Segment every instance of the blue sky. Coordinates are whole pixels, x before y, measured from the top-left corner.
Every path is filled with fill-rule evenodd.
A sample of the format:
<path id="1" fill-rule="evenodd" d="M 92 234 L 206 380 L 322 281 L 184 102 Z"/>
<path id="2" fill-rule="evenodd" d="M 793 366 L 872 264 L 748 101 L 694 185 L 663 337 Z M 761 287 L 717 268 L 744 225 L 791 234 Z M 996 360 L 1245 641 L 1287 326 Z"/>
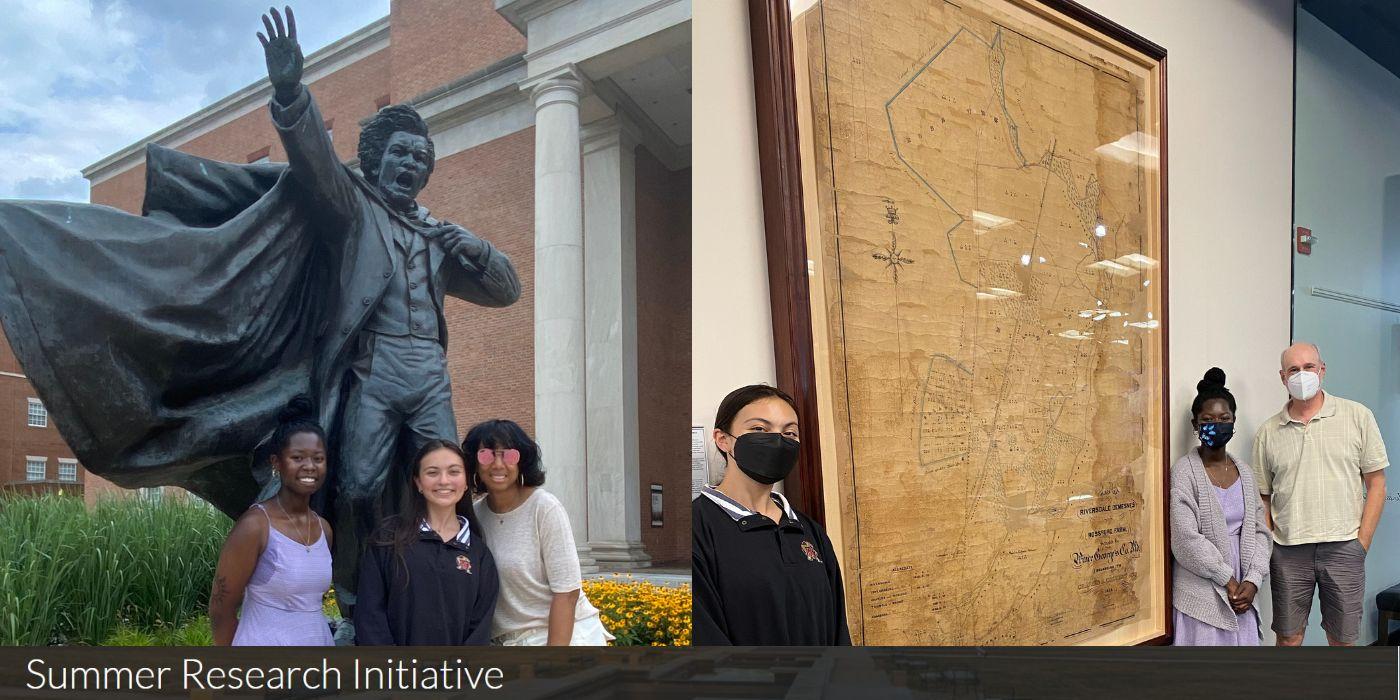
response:
<path id="1" fill-rule="evenodd" d="M 0 180 L 0 199 L 54 199 L 88 202 L 88 185 L 80 170 L 266 75 L 257 32 L 262 29 L 260 17 L 270 6 L 263 0 L 0 0 L 0 129 Z M 305 0 L 293 4 L 302 49 L 306 55 L 388 14 L 390 0 Z"/>

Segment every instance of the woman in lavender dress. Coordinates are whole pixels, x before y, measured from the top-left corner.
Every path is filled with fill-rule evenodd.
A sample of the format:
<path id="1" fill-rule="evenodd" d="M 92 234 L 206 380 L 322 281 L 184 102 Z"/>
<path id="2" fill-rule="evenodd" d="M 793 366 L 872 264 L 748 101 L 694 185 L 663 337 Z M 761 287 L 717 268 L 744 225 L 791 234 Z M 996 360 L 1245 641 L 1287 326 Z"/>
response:
<path id="1" fill-rule="evenodd" d="M 1260 641 L 1259 619 L 1253 601 L 1269 569 L 1272 542 L 1251 468 L 1225 451 L 1233 434 L 1236 405 L 1235 399 L 1225 386 L 1225 372 L 1213 367 L 1197 385 L 1198 393 L 1192 404 L 1192 423 L 1201 446 L 1192 449 L 1172 466 L 1170 507 L 1171 547 L 1174 557 L 1173 570 L 1174 644 L 1184 646 L 1258 646 Z"/>
<path id="2" fill-rule="evenodd" d="M 335 642 L 322 612 L 322 600 L 331 583 L 331 526 L 310 509 L 310 498 L 326 480 L 325 432 L 313 419 L 313 403 L 304 396 L 297 396 L 283 410 L 271 441 L 271 466 L 282 486 L 274 497 L 253 505 L 235 524 L 220 554 L 209 605 L 210 621 L 215 645 L 258 646 L 330 646 Z"/>

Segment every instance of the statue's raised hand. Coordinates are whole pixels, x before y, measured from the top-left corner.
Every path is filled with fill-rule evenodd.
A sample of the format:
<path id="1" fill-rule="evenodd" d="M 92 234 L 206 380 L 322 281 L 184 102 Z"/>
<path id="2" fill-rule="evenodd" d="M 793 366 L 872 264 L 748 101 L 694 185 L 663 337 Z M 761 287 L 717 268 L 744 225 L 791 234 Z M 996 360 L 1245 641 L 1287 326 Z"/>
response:
<path id="1" fill-rule="evenodd" d="M 277 95 L 279 102 L 286 104 L 296 97 L 303 72 L 303 56 L 297 38 L 295 16 L 288 5 L 285 9 L 286 23 L 284 27 L 282 17 L 275 7 L 261 17 L 267 33 L 258 32 L 258 37 L 264 49 L 268 75 Z"/>

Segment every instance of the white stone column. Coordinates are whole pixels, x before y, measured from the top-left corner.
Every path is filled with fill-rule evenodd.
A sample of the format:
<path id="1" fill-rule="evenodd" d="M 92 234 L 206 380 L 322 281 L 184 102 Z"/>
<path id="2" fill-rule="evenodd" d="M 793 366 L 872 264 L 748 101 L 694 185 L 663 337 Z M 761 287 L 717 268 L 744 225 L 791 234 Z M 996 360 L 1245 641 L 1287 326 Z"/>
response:
<path id="1" fill-rule="evenodd" d="M 583 133 L 584 213 L 584 283 L 587 302 L 585 327 L 586 353 L 589 544 L 594 558 L 604 570 L 649 568 L 651 561 L 642 546 L 638 408 L 636 258 L 635 151 L 637 140 L 619 115 L 588 124 Z"/>
<path id="2" fill-rule="evenodd" d="M 569 516 L 584 572 L 598 570 L 588 545 L 585 400 L 583 227 L 579 103 L 584 89 L 580 75 L 571 67 L 531 80 L 522 87 L 530 89 L 535 108 L 535 232 L 534 312 L 535 428 L 547 473 L 546 487 L 563 503 Z"/>

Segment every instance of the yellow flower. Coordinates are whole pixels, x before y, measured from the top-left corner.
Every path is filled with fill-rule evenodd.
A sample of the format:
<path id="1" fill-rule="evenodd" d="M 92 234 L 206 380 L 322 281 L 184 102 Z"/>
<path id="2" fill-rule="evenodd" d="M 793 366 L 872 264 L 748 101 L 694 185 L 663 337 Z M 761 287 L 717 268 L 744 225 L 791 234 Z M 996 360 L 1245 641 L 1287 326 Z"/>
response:
<path id="1" fill-rule="evenodd" d="M 584 587 L 585 594 L 600 611 L 604 624 L 618 639 L 614 644 L 634 644 L 655 646 L 676 645 L 688 645 L 691 631 L 690 590 L 689 586 L 665 587 L 635 579 L 631 574 L 586 581 Z"/>

